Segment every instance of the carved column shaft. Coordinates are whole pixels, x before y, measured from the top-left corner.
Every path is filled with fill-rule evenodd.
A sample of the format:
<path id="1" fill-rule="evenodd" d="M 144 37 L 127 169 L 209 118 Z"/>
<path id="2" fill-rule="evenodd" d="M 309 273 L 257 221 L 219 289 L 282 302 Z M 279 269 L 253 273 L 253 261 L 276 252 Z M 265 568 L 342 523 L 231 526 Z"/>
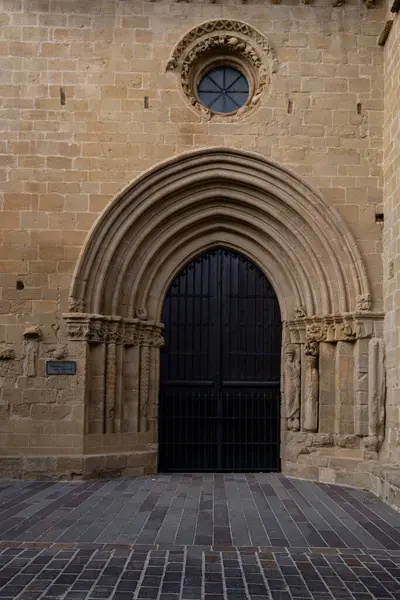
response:
<path id="1" fill-rule="evenodd" d="M 114 424 L 114 431 L 117 433 L 121 432 L 123 413 L 124 391 L 124 383 L 123 379 L 124 375 L 124 346 L 120 344 L 116 346 L 116 378 L 115 401 Z"/>
<path id="2" fill-rule="evenodd" d="M 339 341 L 336 346 L 335 367 L 335 434 L 354 434 L 354 373 L 353 342 Z"/>
<path id="3" fill-rule="evenodd" d="M 354 416 L 355 428 L 354 433 L 358 436 L 368 436 L 368 339 L 360 339 L 355 342 L 354 349 L 354 379 L 355 397 Z"/>
<path id="4" fill-rule="evenodd" d="M 305 431 L 314 432 L 318 431 L 318 413 L 319 391 L 318 357 L 319 351 L 319 347 L 318 343 L 314 341 L 306 342 L 305 348 L 304 367 L 304 393 L 303 428 Z"/>
<path id="5" fill-rule="evenodd" d="M 370 437 L 376 439 L 379 445 L 384 439 L 385 415 L 385 396 L 386 386 L 384 362 L 384 351 L 383 340 L 380 338 L 372 338 L 369 343 L 368 352 L 368 406 L 369 410 L 368 431 Z"/>
<path id="6" fill-rule="evenodd" d="M 304 402 L 304 422 L 303 427 L 305 431 L 314 432 L 318 432 L 318 395 L 319 391 L 318 372 L 316 365 L 316 357 L 311 356 L 307 356 L 306 361 L 305 389 Z"/>
<path id="7" fill-rule="evenodd" d="M 319 431 L 323 433 L 333 433 L 335 425 L 335 345 L 330 343 L 320 342 L 319 347 Z"/>
<path id="8" fill-rule="evenodd" d="M 149 388 L 150 366 L 150 348 L 147 344 L 140 348 L 140 363 L 139 396 L 139 431 L 143 432 L 147 431 L 148 425 L 149 399 Z"/>
<path id="9" fill-rule="evenodd" d="M 105 342 L 100 344 L 90 344 L 89 349 L 89 377 L 88 406 L 87 415 L 88 421 L 86 429 L 88 433 L 104 433 L 105 429 L 104 418 L 106 391 L 106 369 L 107 351 Z"/>
<path id="10" fill-rule="evenodd" d="M 112 343 L 107 344 L 107 354 L 106 358 L 107 362 L 106 373 L 106 383 L 105 390 L 106 394 L 105 411 L 105 429 L 106 433 L 114 433 L 114 421 L 116 397 L 116 370 L 117 366 L 116 361 L 116 345 L 113 341 Z"/>
<path id="11" fill-rule="evenodd" d="M 140 356 L 140 348 L 137 346 L 129 346 L 124 348 L 124 362 L 123 366 L 124 374 L 124 393 L 122 411 L 122 423 L 121 428 L 123 432 L 137 432 L 139 429 L 138 419 L 139 411 L 139 378 Z"/>
<path id="12" fill-rule="evenodd" d="M 149 421 L 149 431 L 156 431 L 158 426 L 157 420 L 158 416 L 158 406 L 159 384 L 160 355 L 160 350 L 157 346 L 150 349 L 150 361 L 151 367 L 150 371 L 149 392 L 149 413 L 148 417 Z"/>

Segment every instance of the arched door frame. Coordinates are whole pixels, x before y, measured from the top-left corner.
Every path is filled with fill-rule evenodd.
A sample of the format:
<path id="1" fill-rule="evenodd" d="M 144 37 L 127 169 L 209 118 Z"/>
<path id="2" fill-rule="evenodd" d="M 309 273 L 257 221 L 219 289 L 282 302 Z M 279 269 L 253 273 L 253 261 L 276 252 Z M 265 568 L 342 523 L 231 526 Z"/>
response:
<path id="1" fill-rule="evenodd" d="M 159 377 L 159 351 L 163 344 L 161 314 L 165 294 L 176 273 L 194 256 L 216 245 L 225 246 L 246 256 L 260 268 L 276 291 L 284 324 L 283 345 L 290 343 L 289 357 L 295 353 L 302 365 L 301 381 L 296 383 L 299 415 L 290 421 L 291 425 L 312 432 L 318 432 L 318 390 L 314 383 L 318 378 L 318 357 L 320 347 L 340 342 L 361 343 L 360 356 L 367 351 L 368 338 L 380 335 L 382 314 L 372 312 L 372 299 L 365 264 L 352 233 L 335 208 L 327 204 L 316 190 L 294 173 L 257 154 L 224 148 L 212 148 L 191 152 L 171 159 L 152 168 L 122 190 L 98 218 L 91 231 L 79 257 L 70 289 L 69 313 L 65 315 L 70 341 L 83 344 L 77 351 L 86 359 L 86 431 L 103 435 L 136 432 L 138 444 L 156 442 Z M 354 409 L 360 416 L 354 427 L 366 435 L 362 404 Z M 296 376 L 290 364 L 283 373 L 285 384 Z M 306 421 L 304 414 L 309 404 L 314 417 Z M 286 402 L 294 393 L 290 384 L 284 395 Z M 103 381 L 101 394 L 95 387 Z M 283 415 L 292 409 L 286 405 Z"/>

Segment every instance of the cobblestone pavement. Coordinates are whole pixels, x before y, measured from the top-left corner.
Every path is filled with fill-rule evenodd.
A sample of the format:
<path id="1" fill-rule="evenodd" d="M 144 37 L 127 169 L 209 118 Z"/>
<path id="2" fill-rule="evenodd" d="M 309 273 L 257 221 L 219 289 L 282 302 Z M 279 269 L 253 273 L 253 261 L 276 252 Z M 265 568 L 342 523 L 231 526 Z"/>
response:
<path id="1" fill-rule="evenodd" d="M 50 482 L 0 482 L 0 598 L 24 600 L 133 600 L 146 598 L 160 600 L 333 600 L 400 599 L 400 515 L 368 492 L 337 486 L 295 480 L 274 474 L 211 475 L 169 475 L 108 481 L 56 483 Z"/>

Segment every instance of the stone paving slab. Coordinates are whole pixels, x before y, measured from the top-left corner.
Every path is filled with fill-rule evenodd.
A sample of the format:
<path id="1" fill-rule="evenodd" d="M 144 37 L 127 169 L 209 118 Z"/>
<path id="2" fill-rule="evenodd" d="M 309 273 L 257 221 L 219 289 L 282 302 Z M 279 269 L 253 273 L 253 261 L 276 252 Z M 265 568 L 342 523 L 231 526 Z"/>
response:
<path id="1" fill-rule="evenodd" d="M 0 599 L 37 600 L 270 600 L 400 600 L 400 515 L 368 492 L 337 486 L 290 479 L 278 474 L 185 474 L 90 482 L 0 482 Z"/>
<path id="2" fill-rule="evenodd" d="M 283 550 L 259 552 L 238 550 L 224 551 L 205 551 L 196 547 L 188 547 L 172 550 L 147 550 L 137 547 L 117 550 L 50 548 L 3 548 L 0 554 L 0 598 L 24 600 L 137 600 L 147 599 L 168 600 L 362 600 L 383 599 L 400 600 L 400 553 L 388 551 L 353 551 L 341 550 L 332 552 L 292 551 Z"/>
<path id="3" fill-rule="evenodd" d="M 242 546 L 365 548 L 400 550 L 400 514 L 368 492 L 331 485 L 290 479 L 278 474 L 185 474 L 90 482 L 0 482 L 0 541 L 26 541 L 75 543 L 163 545 Z"/>

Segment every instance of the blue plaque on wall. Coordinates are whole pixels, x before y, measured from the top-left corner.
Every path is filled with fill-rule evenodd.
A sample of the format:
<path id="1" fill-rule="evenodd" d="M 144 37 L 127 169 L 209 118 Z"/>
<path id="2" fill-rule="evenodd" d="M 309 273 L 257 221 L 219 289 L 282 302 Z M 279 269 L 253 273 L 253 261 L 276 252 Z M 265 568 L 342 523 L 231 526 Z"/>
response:
<path id="1" fill-rule="evenodd" d="M 55 375 L 76 375 L 76 361 L 70 360 L 46 360 L 46 376 Z"/>

